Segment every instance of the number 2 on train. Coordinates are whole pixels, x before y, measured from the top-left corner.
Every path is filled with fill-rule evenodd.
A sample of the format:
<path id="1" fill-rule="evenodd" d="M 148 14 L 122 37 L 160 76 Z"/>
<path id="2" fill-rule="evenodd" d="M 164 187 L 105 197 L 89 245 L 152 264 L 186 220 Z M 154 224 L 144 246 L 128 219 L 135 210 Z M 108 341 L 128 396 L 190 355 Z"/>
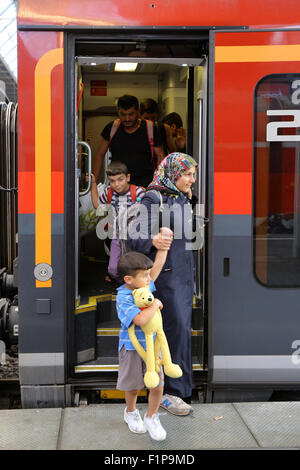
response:
<path id="1" fill-rule="evenodd" d="M 300 134 L 288 135 L 278 135 L 278 129 L 287 128 L 296 128 L 300 127 L 300 110 L 268 110 L 266 115 L 273 116 L 273 115 L 280 116 L 293 116 L 295 120 L 291 121 L 273 121 L 267 124 L 266 129 L 266 137 L 268 142 L 272 142 L 295 141 L 300 141 Z"/>

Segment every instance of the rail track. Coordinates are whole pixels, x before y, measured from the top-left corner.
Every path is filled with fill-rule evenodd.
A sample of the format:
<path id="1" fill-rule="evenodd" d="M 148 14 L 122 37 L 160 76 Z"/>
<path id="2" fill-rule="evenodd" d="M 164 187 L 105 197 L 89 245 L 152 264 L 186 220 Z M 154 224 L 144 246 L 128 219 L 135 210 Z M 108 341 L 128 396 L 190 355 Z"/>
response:
<path id="1" fill-rule="evenodd" d="M 14 345 L 6 352 L 5 356 L 5 360 L 0 365 L 0 409 L 16 409 L 21 408 L 20 386 L 18 372 L 18 349 L 16 345 Z"/>

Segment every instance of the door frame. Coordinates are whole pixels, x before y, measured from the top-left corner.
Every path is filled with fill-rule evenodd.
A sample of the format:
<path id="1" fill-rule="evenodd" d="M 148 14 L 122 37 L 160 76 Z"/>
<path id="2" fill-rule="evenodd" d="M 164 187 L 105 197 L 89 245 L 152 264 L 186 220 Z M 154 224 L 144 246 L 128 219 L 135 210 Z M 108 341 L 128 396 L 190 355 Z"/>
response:
<path id="1" fill-rule="evenodd" d="M 74 235 L 70 221 L 75 219 L 75 211 L 74 202 L 75 194 L 74 181 L 75 161 L 74 157 L 75 135 L 75 126 L 74 103 L 76 99 L 75 92 L 75 87 L 70 87 L 70 83 L 75 83 L 75 69 L 74 67 L 76 44 L 81 41 L 103 41 L 112 40 L 116 43 L 124 41 L 125 39 L 130 41 L 155 39 L 159 42 L 165 39 L 187 42 L 191 37 L 196 40 L 208 42 L 208 28 L 185 28 L 179 31 L 175 28 L 161 28 L 156 32 L 143 31 L 133 28 L 127 28 L 119 32 L 106 30 L 103 34 L 95 34 L 75 32 L 65 32 L 64 37 L 65 69 L 65 122 L 66 126 L 65 139 L 65 188 L 68 188 L 65 192 L 65 219 L 66 241 L 66 277 L 65 286 L 67 295 L 66 296 L 66 331 L 68 332 L 66 336 L 66 343 L 67 359 L 66 364 L 67 376 L 70 383 L 80 380 L 74 373 L 73 366 L 76 362 L 75 339 L 75 331 L 73 318 L 74 312 L 75 278 L 75 265 L 74 254 L 75 248 L 74 239 Z M 155 62 L 170 63 L 181 65 L 182 61 L 178 58 L 173 59 L 169 58 L 152 58 L 147 61 Z M 201 62 L 201 58 L 197 59 L 185 59 L 185 63 L 197 63 Z M 120 59 L 126 62 L 130 61 L 135 62 L 137 58 L 124 58 Z M 117 61 L 116 57 L 110 57 L 110 61 Z M 143 57 L 137 61 L 143 62 Z"/>

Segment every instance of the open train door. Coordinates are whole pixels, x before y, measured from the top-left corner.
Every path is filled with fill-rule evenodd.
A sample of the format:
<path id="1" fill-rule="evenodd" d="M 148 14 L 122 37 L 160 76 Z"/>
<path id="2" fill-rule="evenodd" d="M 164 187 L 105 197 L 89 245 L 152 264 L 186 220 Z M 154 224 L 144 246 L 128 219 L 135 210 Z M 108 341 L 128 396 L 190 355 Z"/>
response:
<path id="1" fill-rule="evenodd" d="M 209 388 L 211 401 L 256 400 L 266 399 L 272 391 L 287 388 L 300 389 L 300 362 L 299 358 L 300 332 L 300 249 L 299 187 L 300 143 L 300 31 L 227 31 L 210 32 L 209 95 L 209 197 L 210 202 L 208 291 L 209 313 Z"/>
<path id="2" fill-rule="evenodd" d="M 188 132 L 187 146 L 199 163 L 199 182 L 195 189 L 204 206 L 204 201 L 202 179 L 205 172 L 204 150 L 207 101 L 206 96 L 206 78 L 207 74 L 206 57 L 189 57 L 191 44 L 185 49 L 187 53 L 182 57 L 154 56 L 148 52 L 150 56 L 125 55 L 115 56 L 111 50 L 112 44 L 99 41 L 97 45 L 97 54 L 82 39 L 78 37 L 72 67 L 74 75 L 74 85 L 70 111 L 75 118 L 70 121 L 70 135 L 74 136 L 69 149 L 75 153 L 74 168 L 70 177 L 70 187 L 74 187 L 74 193 L 70 198 L 70 221 L 67 225 L 73 230 L 69 237 L 68 250 L 70 279 L 73 287 L 68 291 L 70 308 L 69 349 L 69 378 L 78 390 L 89 390 L 92 380 L 95 387 L 115 388 L 118 365 L 118 339 L 120 324 L 116 311 L 115 300 L 115 283 L 111 286 L 104 283 L 107 266 L 103 251 L 103 240 L 90 230 L 85 236 L 80 215 L 85 213 L 80 206 L 85 196 L 91 201 L 85 173 L 91 174 L 89 163 L 91 153 L 88 141 L 96 154 L 101 129 L 116 117 L 116 93 L 134 93 L 140 100 L 152 95 L 160 100 L 165 113 L 171 109 L 182 110 Z M 204 346 L 203 309 L 201 300 L 204 283 L 203 269 L 200 265 L 201 257 L 197 252 L 198 263 L 196 272 L 197 280 L 191 334 L 193 369 L 195 377 L 195 387 L 202 383 L 202 377 L 206 372 L 206 364 L 203 352 Z M 91 83 L 95 78 L 107 87 L 103 95 L 92 92 Z M 116 70 L 116 64 L 134 64 L 135 71 L 124 75 Z M 114 46 L 123 47 L 135 47 L 135 43 L 128 41 L 124 43 L 115 41 Z M 81 76 L 85 91 L 81 102 L 79 101 Z M 202 55 L 203 38 L 195 44 Z M 99 181 L 104 182 L 104 170 Z M 162 47 L 156 43 L 155 50 Z M 90 117 L 96 120 L 91 125 Z"/>

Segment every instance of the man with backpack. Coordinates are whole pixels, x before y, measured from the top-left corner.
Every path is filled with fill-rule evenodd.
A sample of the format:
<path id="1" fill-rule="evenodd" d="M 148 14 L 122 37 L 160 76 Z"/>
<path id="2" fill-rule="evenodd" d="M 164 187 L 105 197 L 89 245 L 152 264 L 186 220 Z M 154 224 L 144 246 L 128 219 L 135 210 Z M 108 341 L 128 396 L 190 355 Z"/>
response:
<path id="1" fill-rule="evenodd" d="M 130 175 L 125 164 L 118 161 L 114 161 L 106 168 L 106 174 L 109 180 L 110 184 L 99 197 L 95 175 L 92 174 L 91 196 L 93 205 L 96 210 L 97 215 L 106 216 L 108 212 L 108 227 L 103 226 L 103 231 L 107 228 L 106 233 L 99 234 L 105 239 L 107 234 L 111 237 L 110 256 L 108 268 L 108 272 L 111 277 L 118 281 L 119 279 L 117 268 L 118 262 L 126 246 L 127 233 L 123 234 L 126 229 L 128 220 L 130 216 L 130 209 L 134 209 L 133 205 L 137 206 L 144 193 L 142 188 L 130 183 Z M 124 231 L 124 224 L 126 226 Z"/>
<path id="2" fill-rule="evenodd" d="M 156 168 L 165 156 L 163 150 L 159 133 L 156 126 L 152 121 L 148 121 L 139 118 L 139 104 L 138 100 L 135 96 L 125 95 L 119 98 L 117 106 L 119 118 L 106 125 L 101 134 L 99 146 L 94 158 L 93 171 L 97 182 L 99 177 L 107 150 L 110 149 L 112 157 L 111 161 L 118 161 L 122 162 L 126 165 L 131 176 L 131 181 L 134 185 L 145 187 L 152 181 L 153 173 Z"/>

